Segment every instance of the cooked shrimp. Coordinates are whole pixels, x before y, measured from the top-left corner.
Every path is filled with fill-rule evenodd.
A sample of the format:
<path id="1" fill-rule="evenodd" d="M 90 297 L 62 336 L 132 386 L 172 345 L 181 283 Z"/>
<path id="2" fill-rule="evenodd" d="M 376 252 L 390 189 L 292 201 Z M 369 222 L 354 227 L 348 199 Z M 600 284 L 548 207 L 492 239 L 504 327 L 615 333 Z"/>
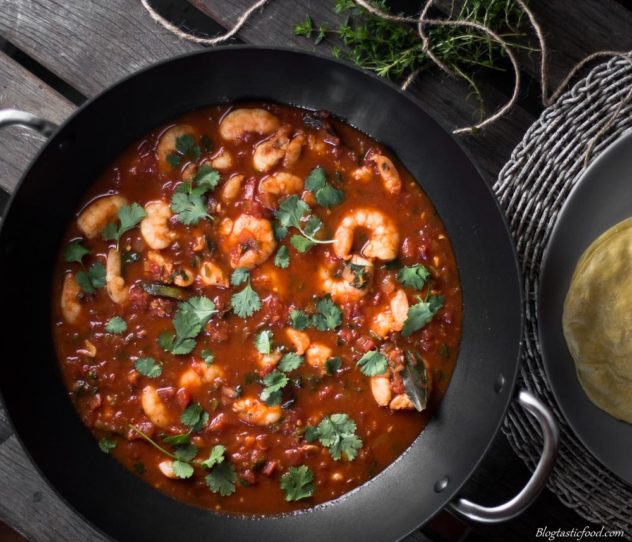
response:
<path id="1" fill-rule="evenodd" d="M 155 387 L 150 385 L 144 387 L 141 393 L 141 407 L 145 414 L 154 425 L 158 427 L 163 428 L 169 425 L 171 421 L 168 410 L 162 401 Z"/>
<path id="2" fill-rule="evenodd" d="M 287 168 L 292 167 L 299 159 L 301 155 L 304 146 L 306 142 L 306 137 L 303 132 L 299 131 L 291 140 L 287 146 L 283 163 L 283 166 Z"/>
<path id="3" fill-rule="evenodd" d="M 112 195 L 97 199 L 91 203 L 88 207 L 83 210 L 77 220 L 77 225 L 80 231 L 89 239 L 96 238 L 107 224 L 114 221 L 120 208 L 127 204 L 127 199 L 119 195 Z"/>
<path id="4" fill-rule="evenodd" d="M 185 266 L 181 266 L 176 272 L 175 271 L 173 280 L 174 284 L 180 287 L 187 287 L 191 285 L 194 281 L 196 276 L 190 268 Z"/>
<path id="5" fill-rule="evenodd" d="M 176 151 L 176 143 L 178 138 L 187 135 L 194 137 L 197 135 L 196 129 L 189 125 L 184 124 L 174 126 L 165 131 L 161 136 L 156 149 L 156 154 L 159 166 L 161 170 L 168 172 L 173 171 L 167 160 L 167 157 Z"/>
<path id="6" fill-rule="evenodd" d="M 65 277 L 62 289 L 60 302 L 61 306 L 62 314 L 66 322 L 73 324 L 78 320 L 82 310 L 82 306 L 78 300 L 78 297 L 81 292 L 80 286 L 76 282 L 74 275 L 68 273 Z"/>
<path id="7" fill-rule="evenodd" d="M 334 235 L 333 249 L 338 258 L 349 259 L 354 237 L 355 230 L 360 227 L 368 230 L 368 240 L 360 251 L 365 258 L 375 258 L 385 261 L 393 260 L 397 256 L 399 248 L 399 233 L 396 226 L 391 219 L 379 210 L 366 208 L 356 208 L 345 215 L 338 226 Z"/>
<path id="8" fill-rule="evenodd" d="M 249 397 L 249 398 L 240 399 L 234 402 L 232 408 L 241 420 L 247 423 L 262 426 L 274 424 L 281 418 L 282 412 L 280 405 L 268 406 L 262 401 L 256 398 Z"/>
<path id="9" fill-rule="evenodd" d="M 351 174 L 352 178 L 358 181 L 365 183 L 369 182 L 374 176 L 374 172 L 372 168 L 367 165 L 363 166 L 355 169 Z"/>
<path id="10" fill-rule="evenodd" d="M 221 189 L 220 196 L 221 201 L 226 204 L 230 203 L 238 197 L 244 179 L 244 175 L 237 174 L 230 177 L 224 184 Z"/>
<path id="11" fill-rule="evenodd" d="M 289 327 L 285 329 L 286 335 L 294 347 L 297 354 L 301 355 L 305 353 L 311 342 L 308 334 L 302 331 Z"/>
<path id="12" fill-rule="evenodd" d="M 291 131 L 291 127 L 287 126 L 282 126 L 278 131 L 269 138 L 258 144 L 255 149 L 253 156 L 253 162 L 255 169 L 261 172 L 267 172 L 277 165 L 285 157 L 287 148 L 290 142 L 289 135 Z"/>
<path id="13" fill-rule="evenodd" d="M 228 254 L 230 263 L 233 268 L 241 268 L 252 269 L 267 260 L 272 254 L 277 246 L 270 221 L 263 218 L 258 218 L 250 215 L 242 214 L 234 221 L 225 218 L 220 225 L 220 230 L 226 237 L 222 244 L 224 249 Z"/>
<path id="14" fill-rule="evenodd" d="M 218 170 L 224 170 L 228 169 L 232 167 L 234 163 L 232 154 L 227 150 L 222 148 L 211 158 L 211 166 Z"/>
<path id="15" fill-rule="evenodd" d="M 211 385 L 215 389 L 219 388 L 223 382 L 225 375 L 224 370 L 216 364 L 207 365 L 204 361 L 194 361 L 191 366 L 182 373 L 179 378 L 179 386 L 193 392 L 204 384 Z"/>
<path id="16" fill-rule="evenodd" d="M 145 211 L 147 215 L 140 223 L 140 228 L 143 238 L 149 247 L 156 250 L 160 250 L 168 247 L 176 240 L 177 234 L 169 228 L 169 221 L 172 216 L 172 212 L 168 203 L 160 200 L 150 202 L 145 205 Z"/>
<path id="17" fill-rule="evenodd" d="M 282 353 L 274 351 L 269 354 L 264 354 L 258 353 L 258 362 L 260 366 L 264 369 L 269 369 L 276 366 L 282 357 Z"/>
<path id="18" fill-rule="evenodd" d="M 126 286 L 121 273 L 121 257 L 119 251 L 116 249 L 110 249 L 108 253 L 106 265 L 106 286 L 107 292 L 111 300 L 118 304 L 123 304 L 128 298 L 129 294 L 129 290 Z"/>
<path id="19" fill-rule="evenodd" d="M 325 362 L 331 357 L 333 352 L 332 349 L 327 346 L 320 343 L 311 343 L 305 353 L 305 359 L 310 366 L 321 369 L 324 373 L 325 369 Z"/>
<path id="20" fill-rule="evenodd" d="M 390 382 L 390 372 L 388 369 L 387 372 L 381 375 L 374 376 L 370 378 L 370 384 L 373 397 L 379 406 L 388 406 L 392 397 Z"/>
<path id="21" fill-rule="evenodd" d="M 319 274 L 321 281 L 321 290 L 325 293 L 329 293 L 334 301 L 338 303 L 345 303 L 359 300 L 367 293 L 369 283 L 373 275 L 374 266 L 370 261 L 354 254 L 350 261 L 343 269 L 341 278 L 334 278 L 328 266 L 322 264 L 319 270 Z"/>
<path id="22" fill-rule="evenodd" d="M 276 197 L 289 195 L 299 193 L 304 189 L 304 182 L 302 178 L 286 172 L 278 172 L 266 177 L 260 181 L 258 188 L 259 195 L 262 202 L 267 208 L 275 208 Z"/>
<path id="23" fill-rule="evenodd" d="M 373 154 L 368 157 L 368 160 L 372 161 L 376 166 L 387 192 L 394 195 L 400 193 L 402 184 L 400 176 L 395 166 L 391 160 L 382 154 Z"/>
<path id="24" fill-rule="evenodd" d="M 146 258 L 143 263 L 144 273 L 154 280 L 167 283 L 172 280 L 174 269 L 174 265 L 172 261 L 163 255 L 156 251 L 150 250 L 147 254 Z"/>
<path id="25" fill-rule="evenodd" d="M 223 118 L 220 124 L 219 130 L 222 137 L 227 140 L 238 140 L 248 133 L 256 133 L 262 135 L 267 135 L 272 133 L 278 129 L 280 122 L 276 116 L 266 110 L 258 108 L 240 108 L 232 111 Z"/>
<path id="26" fill-rule="evenodd" d="M 411 410 L 415 409 L 415 406 L 408 396 L 404 393 L 395 396 L 390 402 L 389 407 L 392 410 Z"/>
<path id="27" fill-rule="evenodd" d="M 409 306 L 408 300 L 405 291 L 399 288 L 391 298 L 387 307 L 376 315 L 370 325 L 372 331 L 382 338 L 385 338 L 389 333 L 401 331 L 407 318 Z"/>
<path id="28" fill-rule="evenodd" d="M 198 276 L 200 280 L 204 285 L 211 286 L 215 286 L 225 288 L 229 287 L 229 279 L 221 268 L 216 264 L 210 260 L 206 260 L 200 264 Z"/>

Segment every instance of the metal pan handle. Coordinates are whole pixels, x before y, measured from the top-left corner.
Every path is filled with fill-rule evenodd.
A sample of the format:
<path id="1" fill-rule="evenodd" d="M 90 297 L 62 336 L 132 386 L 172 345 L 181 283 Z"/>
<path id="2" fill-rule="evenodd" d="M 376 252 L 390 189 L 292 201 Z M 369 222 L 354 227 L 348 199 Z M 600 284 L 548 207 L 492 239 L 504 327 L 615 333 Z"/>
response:
<path id="1" fill-rule="evenodd" d="M 509 520 L 519 515 L 533 503 L 545 486 L 554 465 L 559 443 L 559 429 L 553 415 L 547 406 L 533 395 L 525 390 L 521 390 L 518 395 L 517 400 L 521 406 L 529 412 L 539 423 L 543 434 L 544 442 L 542 453 L 539 461 L 530 479 L 521 491 L 511 500 L 498 506 L 492 507 L 485 507 L 472 502 L 466 499 L 460 498 L 450 503 L 449 508 L 461 516 L 471 520 L 483 523 L 497 523 Z"/>

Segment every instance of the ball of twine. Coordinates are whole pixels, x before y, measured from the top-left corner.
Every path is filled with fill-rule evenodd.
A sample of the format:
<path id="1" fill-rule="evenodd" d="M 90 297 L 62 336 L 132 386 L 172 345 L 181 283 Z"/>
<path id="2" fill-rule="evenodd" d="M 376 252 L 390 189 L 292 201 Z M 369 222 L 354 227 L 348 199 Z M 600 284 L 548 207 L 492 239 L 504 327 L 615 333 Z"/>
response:
<path id="1" fill-rule="evenodd" d="M 621 105 L 632 84 L 632 65 L 622 58 L 614 58 L 595 68 L 572 88 L 557 99 L 530 128 L 503 168 L 493 188 L 504 210 L 515 242 L 523 276 L 526 322 L 524 344 L 520 368 L 519 385 L 527 388 L 544 400 L 552 410 L 560 426 L 561 437 L 558 458 L 548 486 L 562 502 L 586 519 L 614 530 L 622 529 L 628 536 L 632 536 L 632 488 L 599 463 L 582 444 L 559 410 L 545 373 L 538 338 L 537 304 L 542 257 L 557 217 L 571 190 L 583 173 L 586 149 L 593 144 L 595 157 L 602 152 L 626 130 L 632 128 L 632 103 Z M 542 444 L 539 428 L 519 406 L 512 404 L 502 428 L 516 454 L 533 470 L 540 456 Z M 601 139 L 593 143 L 599 133 Z"/>

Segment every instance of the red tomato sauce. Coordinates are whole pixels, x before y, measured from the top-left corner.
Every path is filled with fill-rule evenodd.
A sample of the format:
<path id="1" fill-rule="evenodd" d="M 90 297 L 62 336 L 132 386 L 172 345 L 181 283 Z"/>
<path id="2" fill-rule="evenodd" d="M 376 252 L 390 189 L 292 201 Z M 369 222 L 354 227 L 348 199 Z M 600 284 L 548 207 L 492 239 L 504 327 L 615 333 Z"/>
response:
<path id="1" fill-rule="evenodd" d="M 117 194 L 142 207 L 157 200 L 171 206 L 176 188 L 202 171 L 220 176 L 218 184 L 200 196 L 204 216 L 191 226 L 183 223 L 173 209 L 157 230 L 145 223 L 148 231 L 164 240 L 165 248 L 153 249 L 138 223 L 119 236 L 118 253 L 123 261 L 118 282 L 111 277 L 115 303 L 93 265 L 107 266 L 108 254 L 117 249 L 117 240 L 103 240 L 104 219 L 95 212 L 90 231 L 72 219 L 64 243 L 79 240 L 88 253 L 69 263 L 62 250 L 55 273 L 52 323 L 60 367 L 70 398 L 84 423 L 112 456 L 146 482 L 176 499 L 215 510 L 237 513 L 284 513 L 332 500 L 371 479 L 401 455 L 419 435 L 448 386 L 457 355 L 462 324 L 462 301 L 456 264 L 447 234 L 431 202 L 395 158 L 371 138 L 325 113 L 266 103 L 201 108 L 158 128 L 130 146 L 98 177 L 77 213 L 80 222 L 104 196 Z M 297 176 L 303 185 L 293 192 L 323 224 L 313 237 L 321 241 L 334 240 L 344 219 L 362 212 L 383 218 L 396 230 L 398 239 L 380 238 L 372 224 L 357 226 L 348 253 L 362 256 L 374 241 L 378 252 L 391 241 L 397 257 L 365 257 L 352 274 L 348 259 L 338 256 L 335 243 L 319 243 L 301 254 L 290 241 L 301 234 L 293 226 L 282 240 L 272 242 L 260 232 L 229 233 L 244 214 L 273 230 L 279 205 L 289 196 L 268 178 L 281 171 Z M 184 299 L 204 296 L 216 309 L 193 338 L 191 353 L 173 354 L 158 343 L 161 333 L 174 333 L 174 319 L 182 301 L 146 292 L 143 285 L 172 285 L 192 283 L 178 288 Z M 331 446 L 307 433 L 333 414 L 343 414 L 356 425 L 353 433 L 362 443 L 352 459 L 346 451 L 336 460 Z M 319 329 L 311 323 L 297 335 L 315 349 L 308 355 L 291 339 L 292 311 L 301 310 L 312 319 L 319 301 L 331 293 L 342 320 L 331 329 Z M 276 121 L 239 134 L 233 139 L 223 138 L 219 123 L 235 108 L 264 108 Z M 401 308 L 389 305 L 399 291 L 409 306 L 402 318 L 410 319 L 415 305 L 441 295 L 443 303 L 426 324 L 403 337 Z M 356 364 L 369 351 L 386 360 L 385 383 L 389 402 L 381 407 L 374 396 L 371 378 Z M 407 361 L 427 371 L 430 393 L 427 407 L 421 413 L 412 407 L 406 383 Z M 328 186 L 343 193 L 341 202 L 327 206 L 302 183 L 317 166 L 325 172 Z M 289 502 L 281 480 L 293 467 L 306 466 L 314 480 L 303 480 L 306 496 Z M 231 299 L 249 284 L 260 301 L 260 308 L 247 318 L 236 315 Z M 184 434 L 190 450 L 179 478 L 171 471 L 177 446 L 162 439 Z M 422 265 L 430 273 L 420 290 L 398 279 L 401 268 Z M 261 400 L 265 378 L 274 373 L 286 383 L 270 406 Z M 213 446 L 224 446 L 222 471 L 203 466 Z M 249 264 L 259 258 L 240 285 L 230 284 L 236 262 Z M 301 355 L 300 367 L 283 372 L 278 359 L 288 353 Z M 208 475 L 225 479 L 228 472 L 228 496 L 209 486 Z M 198 411 L 199 425 L 193 429 L 180 418 L 193 404 Z M 256 339 L 263 330 L 271 339 L 268 357 L 257 350 Z M 284 268 L 274 264 L 280 247 L 286 247 L 290 265 Z M 91 293 L 78 285 L 91 270 L 96 279 Z M 113 316 L 122 318 L 127 329 L 106 329 Z M 203 267 L 209 261 L 218 275 L 204 282 Z M 153 360 L 154 372 L 138 368 L 138 358 Z M 257 170 L 254 152 L 267 141 L 260 153 L 264 171 Z M 333 293 L 325 279 L 335 280 L 343 292 Z M 394 171 L 373 157 L 390 157 Z M 250 413 L 243 411 L 245 399 L 256 405 Z M 116 213 L 109 213 L 105 222 L 119 224 Z M 158 466 L 166 461 L 168 477 Z"/>

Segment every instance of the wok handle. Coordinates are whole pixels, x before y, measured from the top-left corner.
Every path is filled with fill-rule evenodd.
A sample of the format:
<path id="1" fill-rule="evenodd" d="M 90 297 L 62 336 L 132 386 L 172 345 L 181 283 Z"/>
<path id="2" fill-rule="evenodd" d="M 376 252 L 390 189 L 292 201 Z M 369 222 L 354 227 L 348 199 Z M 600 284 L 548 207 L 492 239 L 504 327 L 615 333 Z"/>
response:
<path id="1" fill-rule="evenodd" d="M 33 130 L 48 138 L 57 130 L 58 126 L 47 120 L 26 112 L 14 109 L 0 109 L 0 129 L 14 125 L 22 126 Z M 9 194 L 0 188 L 0 219 L 4 216 L 9 200 Z"/>
<path id="2" fill-rule="evenodd" d="M 521 491 L 511 500 L 498 506 L 492 507 L 481 506 L 466 499 L 460 498 L 450 503 L 450 509 L 465 518 L 482 523 L 497 523 L 509 520 L 519 515 L 533 503 L 545 486 L 554 465 L 559 443 L 559 431 L 558 426 L 550 409 L 540 400 L 526 390 L 520 390 L 516 401 L 539 422 L 543 434 L 544 444 L 540 459 L 530 479 Z"/>
<path id="3" fill-rule="evenodd" d="M 26 127 L 38 132 L 45 137 L 49 137 L 57 130 L 58 126 L 55 124 L 47 120 L 27 112 L 14 109 L 2 109 L 0 112 L 0 128 L 1 128 L 13 125 L 18 125 Z"/>

